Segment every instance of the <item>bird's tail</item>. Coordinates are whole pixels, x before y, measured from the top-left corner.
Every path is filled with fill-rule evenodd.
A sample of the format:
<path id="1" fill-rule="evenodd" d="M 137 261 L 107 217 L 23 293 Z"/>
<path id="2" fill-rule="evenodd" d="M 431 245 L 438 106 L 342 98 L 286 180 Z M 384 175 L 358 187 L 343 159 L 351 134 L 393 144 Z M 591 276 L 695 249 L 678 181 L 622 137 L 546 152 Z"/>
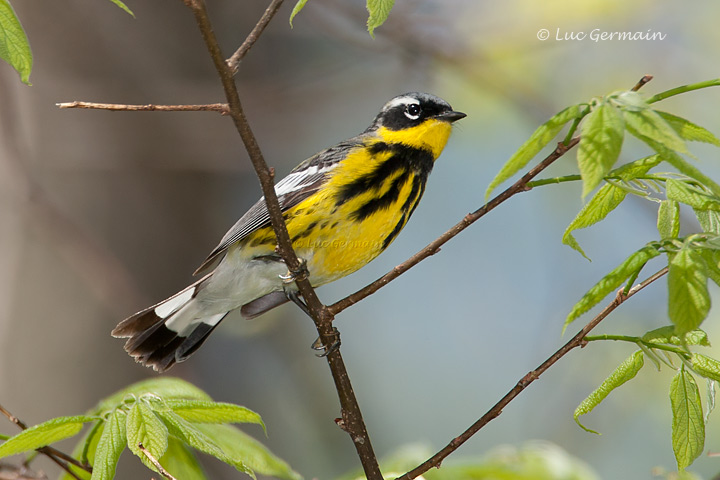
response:
<path id="1" fill-rule="evenodd" d="M 119 323 L 112 332 L 113 337 L 128 338 L 124 348 L 138 362 L 160 372 L 165 371 L 177 362 L 182 362 L 198 349 L 212 331 L 229 312 L 225 312 L 202 316 L 196 298 L 198 288 L 209 275 L 175 295 L 157 304 L 135 314 Z"/>

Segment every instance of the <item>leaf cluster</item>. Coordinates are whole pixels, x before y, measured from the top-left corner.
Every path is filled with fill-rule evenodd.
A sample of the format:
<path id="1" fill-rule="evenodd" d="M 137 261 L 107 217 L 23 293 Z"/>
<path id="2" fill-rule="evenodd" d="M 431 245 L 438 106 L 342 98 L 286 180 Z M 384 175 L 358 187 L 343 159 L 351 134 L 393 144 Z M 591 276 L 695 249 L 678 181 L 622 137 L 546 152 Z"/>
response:
<path id="1" fill-rule="evenodd" d="M 255 478 L 256 473 L 293 480 L 301 477 L 259 442 L 230 424 L 235 423 L 250 423 L 264 426 L 259 415 L 247 408 L 227 403 L 213 402 L 209 396 L 189 383 L 172 377 L 165 377 L 136 383 L 103 400 L 85 415 L 54 418 L 25 430 L 0 445 L 0 458 L 32 451 L 76 435 L 87 425 L 87 432 L 77 446 L 73 455 L 86 469 L 74 465 L 70 467 L 75 475 L 83 479 L 98 480 L 114 478 L 118 461 L 126 447 L 152 470 L 160 473 L 161 468 L 176 478 L 201 480 L 206 478 L 193 451 L 210 455 Z M 62 480 L 73 479 L 67 473 Z"/>

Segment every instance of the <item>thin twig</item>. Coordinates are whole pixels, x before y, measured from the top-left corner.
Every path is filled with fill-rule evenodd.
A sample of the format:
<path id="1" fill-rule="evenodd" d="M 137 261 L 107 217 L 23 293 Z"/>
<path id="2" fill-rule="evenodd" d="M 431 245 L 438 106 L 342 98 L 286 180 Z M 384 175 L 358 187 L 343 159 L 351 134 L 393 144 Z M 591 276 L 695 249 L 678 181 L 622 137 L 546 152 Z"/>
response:
<path id="1" fill-rule="evenodd" d="M 529 181 L 575 146 L 580 140 L 579 136 L 570 140 L 567 144 L 560 142 L 554 151 L 511 186 L 491 200 L 481 208 L 467 215 L 459 222 L 421 250 L 383 276 L 354 293 L 329 306 L 328 310 L 335 315 L 377 291 L 422 261 L 438 252 L 440 247 L 502 203 L 516 194 L 527 190 L 527 185 Z"/>
<path id="2" fill-rule="evenodd" d="M 82 479 L 70 468 L 70 464 L 86 471 L 91 472 L 92 468 L 83 464 L 71 456 L 54 448 L 55 447 L 46 446 L 37 449 L 38 452 L 42 453 L 64 470 L 75 479 L 80 480 Z M 26 424 L 17 417 L 13 415 L 0 404 L 0 412 L 19 428 L 22 430 L 26 430 L 28 428 Z"/>
<path id="3" fill-rule="evenodd" d="M 198 105 L 163 105 L 147 104 L 143 105 L 125 104 L 112 104 L 77 101 L 72 102 L 60 103 L 55 104 L 58 108 L 65 109 L 75 108 L 82 109 L 97 109 L 115 111 L 215 111 L 227 116 L 229 108 L 227 104 L 221 103 Z"/>
<path id="4" fill-rule="evenodd" d="M 162 476 L 169 480 L 177 480 L 168 472 L 167 472 L 157 459 L 141 444 L 138 444 L 138 447 L 140 450 L 153 465 Z"/>
<path id="5" fill-rule="evenodd" d="M 244 144 L 260 182 L 273 229 L 277 240 L 277 250 L 292 273 L 296 276 L 296 283 L 312 317 L 324 346 L 329 353 L 326 357 L 335 383 L 342 410 L 342 427 L 348 434 L 352 440 L 368 480 L 379 480 L 383 479 L 367 430 L 346 369 L 339 348 L 333 348 L 334 344 L 339 341 L 338 336 L 332 325 L 333 317 L 325 305 L 321 303 L 304 273 L 304 268 L 294 251 L 274 188 L 273 175 L 267 165 L 244 112 L 234 80 L 234 74 L 222 55 L 222 51 L 214 34 L 204 0 L 183 0 L 192 11 L 222 83 L 228 103 L 230 115 Z M 252 47 L 252 41 L 247 48 Z"/>
<path id="6" fill-rule="evenodd" d="M 279 9 L 283 2 L 283 0 L 272 0 L 272 1 L 265 11 L 263 15 L 245 40 L 233 55 L 227 60 L 227 64 L 233 75 L 237 74 L 239 68 L 239 64 L 255 43 Z"/>
<path id="7" fill-rule="evenodd" d="M 644 75 L 631 90 L 631 91 L 636 92 L 646 84 L 652 80 L 654 76 L 650 75 Z"/>
<path id="8" fill-rule="evenodd" d="M 587 324 L 570 340 L 534 370 L 523 376 L 510 391 L 478 420 L 459 436 L 455 438 L 446 446 L 416 468 L 397 478 L 396 480 L 411 480 L 426 472 L 434 467 L 438 467 L 444 459 L 458 448 L 493 419 L 499 416 L 506 406 L 542 374 L 570 351 L 585 344 L 585 336 L 613 311 L 631 297 L 667 273 L 668 269 L 665 267 L 631 289 L 625 295 L 621 289 L 612 301 L 595 317 Z"/>

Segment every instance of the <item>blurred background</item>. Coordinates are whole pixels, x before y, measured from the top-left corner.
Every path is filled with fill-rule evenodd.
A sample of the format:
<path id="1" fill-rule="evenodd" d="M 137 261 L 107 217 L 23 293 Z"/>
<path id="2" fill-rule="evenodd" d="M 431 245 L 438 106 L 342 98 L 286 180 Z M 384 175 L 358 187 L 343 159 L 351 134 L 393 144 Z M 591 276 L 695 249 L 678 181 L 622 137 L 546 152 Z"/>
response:
<path id="1" fill-rule="evenodd" d="M 105 0 L 60 2 L 12 2 L 32 42 L 35 64 L 28 88 L 6 64 L 0 65 L 0 403 L 30 425 L 54 416 L 78 414 L 128 383 L 156 375 L 133 362 L 109 333 L 119 320 L 186 287 L 194 270 L 233 223 L 260 195 L 259 185 L 231 121 L 214 113 L 144 113 L 60 110 L 54 104 L 73 100 L 136 104 L 215 103 L 225 99 L 191 14 L 180 1 L 146 2 L 127 0 L 135 20 Z M 318 290 L 321 299 L 330 304 L 377 278 L 484 203 L 484 190 L 499 168 L 541 122 L 568 105 L 632 86 L 646 73 L 656 78 L 642 90 L 648 94 L 719 76 L 720 3 L 709 0 L 694 3 L 608 0 L 569 1 L 400 0 L 373 40 L 366 32 L 363 0 L 311 0 L 289 27 L 292 2 L 286 4 L 241 65 L 237 78 L 246 111 L 269 165 L 281 176 L 316 151 L 362 131 L 389 97 L 412 90 L 432 91 L 466 114 L 434 170 L 424 198 L 405 230 L 383 255 L 356 274 Z M 344 356 L 377 453 L 383 457 L 410 443 L 437 450 L 472 423 L 579 328 L 583 318 L 561 338 L 562 322 L 574 302 L 596 281 L 634 250 L 655 238 L 655 204 L 632 197 L 604 223 L 576 235 L 592 263 L 559 242 L 563 231 L 582 205 L 580 185 L 566 184 L 518 195 L 447 244 L 441 252 L 337 318 Z M 311 322 L 292 306 L 284 306 L 252 322 L 231 314 L 191 360 L 170 370 L 208 392 L 214 399 L 246 405 L 262 414 L 269 432 L 247 429 L 307 478 L 331 479 L 359 466 L 350 440 L 332 421 L 340 413 L 328 366 L 308 348 L 317 335 Z M 529 440 L 547 440 L 586 462 L 602 478 L 652 479 L 654 469 L 675 469 L 670 439 L 669 368 L 657 373 L 649 363 L 633 382 L 616 391 L 584 422 L 604 435 L 584 433 L 572 420 L 573 410 L 634 348 L 602 342 L 571 353 L 536 382 L 489 425 L 451 457 L 453 463 L 477 457 L 500 445 L 520 445 Z M 599 332 L 638 335 L 667 323 L 665 285 L 660 281 L 623 306 L 600 326 Z M 238 47 L 269 2 L 207 0 L 215 28 L 227 56 Z M 720 135 L 720 90 L 710 89 L 667 100 L 660 108 L 688 118 Z M 564 41 L 555 36 L 591 30 L 661 32 L 663 41 Z M 693 144 L 700 169 L 719 179 L 718 149 Z M 720 472 L 720 460 L 703 455 L 691 469 L 706 479 Z M 720 452 L 718 416 L 709 423 L 705 451 Z M 148 478 L 126 454 L 117 478 Z M 546 176 L 576 173 L 573 153 L 558 161 Z M 209 460 L 210 478 L 238 478 L 241 474 Z M 629 161 L 650 152 L 630 139 L 621 159 Z M 717 309 L 703 327 L 718 339 Z M 547 41 L 537 39 L 540 28 L 551 32 Z"/>

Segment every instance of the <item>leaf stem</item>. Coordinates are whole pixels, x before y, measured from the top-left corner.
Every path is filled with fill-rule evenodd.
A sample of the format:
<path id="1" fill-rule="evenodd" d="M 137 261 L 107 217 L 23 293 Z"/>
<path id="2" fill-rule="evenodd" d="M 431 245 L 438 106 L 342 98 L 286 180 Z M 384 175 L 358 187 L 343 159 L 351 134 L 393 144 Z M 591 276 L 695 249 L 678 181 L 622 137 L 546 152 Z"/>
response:
<path id="1" fill-rule="evenodd" d="M 598 341 L 622 341 L 637 344 L 641 344 L 651 349 L 662 350 L 677 354 L 683 358 L 688 358 L 688 352 L 682 348 L 669 345 L 644 341 L 641 337 L 622 335 L 603 334 L 603 335 L 588 336 L 584 337 L 587 342 Z"/>
<path id="2" fill-rule="evenodd" d="M 649 104 L 655 103 L 676 95 L 714 86 L 720 86 L 720 78 L 682 86 L 665 91 L 652 96 L 646 102 Z"/>

